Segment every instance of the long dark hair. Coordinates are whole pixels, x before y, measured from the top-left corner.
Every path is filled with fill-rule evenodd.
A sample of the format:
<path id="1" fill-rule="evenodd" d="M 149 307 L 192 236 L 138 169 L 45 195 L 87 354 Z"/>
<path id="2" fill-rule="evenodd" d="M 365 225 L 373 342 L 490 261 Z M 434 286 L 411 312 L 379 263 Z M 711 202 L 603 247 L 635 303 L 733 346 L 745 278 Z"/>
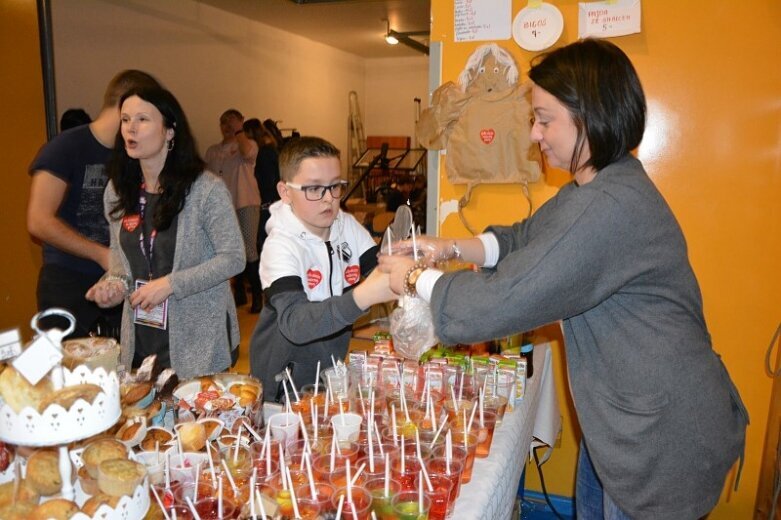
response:
<path id="1" fill-rule="evenodd" d="M 597 171 L 623 157 L 640 144 L 645 127 L 646 101 L 639 78 L 631 62 L 625 53 L 615 45 L 603 40 L 585 39 L 534 58 L 528 77 L 538 86 L 557 98 L 568 110 L 577 129 L 576 145 L 570 164 L 570 172 L 574 174 L 577 169 L 591 166 Z M 591 157 L 582 165 L 578 166 L 587 139 Z"/>
<path id="2" fill-rule="evenodd" d="M 205 163 L 198 153 L 187 119 L 178 101 L 169 91 L 162 88 L 143 88 L 128 91 L 120 100 L 120 107 L 130 96 L 136 96 L 156 107 L 162 115 L 165 128 L 174 130 L 173 147 L 168 153 L 162 170 L 158 179 L 161 195 L 152 218 L 154 227 L 159 230 L 164 230 L 169 228 L 174 218 L 183 208 L 192 185 L 205 169 Z M 110 211 L 111 218 L 118 218 L 123 215 L 135 213 L 138 209 L 140 186 L 143 178 L 139 160 L 128 157 L 120 130 L 117 135 L 111 161 L 108 166 L 108 176 L 118 195 L 118 202 Z"/>

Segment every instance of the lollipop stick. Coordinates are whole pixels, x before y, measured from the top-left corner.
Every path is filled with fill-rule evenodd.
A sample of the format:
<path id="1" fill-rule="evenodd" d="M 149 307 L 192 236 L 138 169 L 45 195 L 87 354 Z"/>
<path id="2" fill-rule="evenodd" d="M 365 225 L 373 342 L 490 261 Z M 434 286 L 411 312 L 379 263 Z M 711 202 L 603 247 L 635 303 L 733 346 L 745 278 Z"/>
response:
<path id="1" fill-rule="evenodd" d="M 300 402 L 299 394 L 298 393 L 296 387 L 289 370 L 288 368 L 285 369 L 287 377 L 289 381 L 295 397 L 296 398 L 296 402 Z"/>
<path id="2" fill-rule="evenodd" d="M 318 360 L 317 364 L 316 373 L 316 378 L 314 384 L 314 396 L 315 398 L 319 395 L 318 394 L 320 379 L 321 362 Z"/>
<path id="3" fill-rule="evenodd" d="M 185 497 L 185 501 L 193 516 L 194 520 L 201 520 L 201 519 L 190 497 Z"/>
<path id="4" fill-rule="evenodd" d="M 154 486 L 150 486 L 151 491 L 152 490 L 154 497 L 158 504 L 166 520 L 170 520 L 170 516 L 167 514 L 165 506 L 162 501 Z"/>

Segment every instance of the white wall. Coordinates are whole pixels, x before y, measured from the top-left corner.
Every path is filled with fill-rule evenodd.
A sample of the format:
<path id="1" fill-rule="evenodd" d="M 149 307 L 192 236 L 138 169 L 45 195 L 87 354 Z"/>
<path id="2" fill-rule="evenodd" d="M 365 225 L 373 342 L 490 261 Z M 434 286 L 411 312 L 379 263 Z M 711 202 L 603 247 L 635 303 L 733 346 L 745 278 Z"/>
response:
<path id="1" fill-rule="evenodd" d="M 421 109 L 425 109 L 429 104 L 428 87 L 428 56 L 372 59 L 366 61 L 365 96 L 364 125 L 366 135 L 376 135 L 393 136 L 400 135 L 414 137 L 415 98 L 421 99 Z"/>
<path id="2" fill-rule="evenodd" d="M 69 0 L 52 4 L 58 111 L 73 107 L 83 107 L 94 117 L 98 114 L 105 85 L 115 73 L 125 68 L 136 68 L 150 72 L 177 96 L 189 119 L 201 150 L 220 139 L 218 121 L 220 114 L 229 107 L 237 108 L 246 116 L 282 120 L 281 127 L 295 127 L 303 134 L 318 135 L 331 141 L 347 154 L 348 92 L 356 90 L 363 109 L 366 75 L 365 59 L 218 9 L 189 0 L 162 2 L 151 0 Z"/>

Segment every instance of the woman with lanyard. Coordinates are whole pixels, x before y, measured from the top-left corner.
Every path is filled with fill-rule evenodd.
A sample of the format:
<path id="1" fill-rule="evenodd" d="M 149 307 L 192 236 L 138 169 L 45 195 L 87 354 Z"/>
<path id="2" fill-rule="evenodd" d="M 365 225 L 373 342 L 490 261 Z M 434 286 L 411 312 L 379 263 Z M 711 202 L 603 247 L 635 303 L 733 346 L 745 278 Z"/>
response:
<path id="1" fill-rule="evenodd" d="M 130 91 L 120 102 L 121 119 L 120 134 L 108 170 L 110 182 L 103 198 L 111 233 L 111 259 L 109 271 L 85 296 L 101 306 L 114 306 L 127 297 L 122 324 L 122 364 L 137 367 L 149 355 L 157 355 L 157 369 L 173 367 L 181 379 L 222 371 L 231 366 L 234 350 L 239 342 L 238 322 L 228 279 L 244 268 L 244 247 L 229 192 L 221 180 L 204 170 L 205 164 L 198 154 L 186 117 L 174 96 L 163 88 Z"/>

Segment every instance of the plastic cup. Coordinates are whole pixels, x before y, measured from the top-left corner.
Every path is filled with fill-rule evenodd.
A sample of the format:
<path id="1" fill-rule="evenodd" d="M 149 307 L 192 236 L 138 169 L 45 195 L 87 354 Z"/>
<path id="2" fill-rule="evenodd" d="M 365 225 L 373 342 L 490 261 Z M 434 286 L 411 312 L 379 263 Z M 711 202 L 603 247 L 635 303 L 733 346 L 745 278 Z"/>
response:
<path id="1" fill-rule="evenodd" d="M 315 475 L 321 482 L 329 482 L 331 473 L 346 466 L 345 461 L 349 459 L 351 463 L 351 467 L 356 468 L 355 463 L 358 459 L 358 448 L 356 442 L 341 446 L 342 455 L 335 454 L 333 468 L 331 468 L 331 460 L 330 453 L 315 456 L 312 462 L 312 468 Z"/>
<path id="2" fill-rule="evenodd" d="M 176 496 L 182 484 L 177 481 L 172 481 L 167 489 L 164 483 L 155 484 L 152 486 L 163 503 L 166 507 L 170 507 L 176 504 L 177 502 Z M 150 498 L 156 502 L 153 494 L 150 489 Z"/>
<path id="3" fill-rule="evenodd" d="M 268 427 L 271 428 L 271 434 L 272 438 L 279 441 L 285 446 L 287 446 L 298 440 L 300 426 L 299 425 L 300 420 L 296 414 L 283 412 L 272 415 L 268 421 Z"/>
<path id="4" fill-rule="evenodd" d="M 337 489 L 331 498 L 331 503 L 334 510 L 338 507 L 339 497 L 345 496 L 342 512 L 342 519 L 353 519 L 352 511 L 355 511 L 355 517 L 359 520 L 368 520 L 370 516 L 372 500 L 372 496 L 366 488 L 361 486 L 354 486 L 351 488 L 352 502 L 348 502 L 347 497 L 347 492 L 345 488 Z"/>
<path id="5" fill-rule="evenodd" d="M 341 466 L 329 475 L 329 483 L 336 489 L 347 487 L 346 472 L 346 466 Z M 363 471 L 359 476 L 358 479 L 354 485 L 362 485 L 367 480 Z M 351 479 L 355 476 L 356 467 L 351 466 Z"/>
<path id="6" fill-rule="evenodd" d="M 186 498 L 189 498 L 194 503 L 203 498 L 210 497 L 214 497 L 217 495 L 218 489 L 213 486 L 211 482 L 203 482 L 199 481 L 197 497 L 195 491 L 196 487 L 194 482 L 183 484 L 177 488 L 174 494 L 175 498 L 175 503 L 181 505 L 186 505 Z"/>
<path id="7" fill-rule="evenodd" d="M 461 483 L 461 475 L 463 471 L 463 459 L 452 458 L 450 462 L 450 473 L 447 472 L 447 462 L 444 456 L 433 457 L 426 462 L 428 472 L 430 476 L 437 475 L 443 476 L 451 480 L 453 487 L 451 491 L 451 502 L 454 502 L 460 493 Z"/>
<path id="8" fill-rule="evenodd" d="M 237 517 L 236 509 L 233 503 L 227 500 L 223 500 L 223 513 L 221 517 L 219 514 L 218 498 L 213 496 L 201 498 L 195 505 L 195 508 L 202 520 L 215 520 L 232 519 Z"/>
<path id="9" fill-rule="evenodd" d="M 350 441 L 358 441 L 360 429 L 363 419 L 361 415 L 353 413 L 341 413 L 331 417 L 331 422 L 334 434 L 339 442 Z"/>
<path id="10" fill-rule="evenodd" d="M 346 401 L 349 399 L 349 373 L 346 367 L 343 367 L 342 370 L 336 371 L 333 366 L 322 371 L 322 378 L 330 385 L 334 400 L 341 398 Z"/>
<path id="11" fill-rule="evenodd" d="M 476 417 L 474 423 L 477 424 L 478 436 L 478 444 L 476 448 L 476 457 L 481 458 L 485 458 L 489 455 L 497 420 L 497 416 L 495 413 L 484 410 L 483 417 L 483 424 L 481 427 L 479 420 L 479 416 Z"/>
<path id="12" fill-rule="evenodd" d="M 471 414 L 471 410 L 473 405 L 473 401 L 466 399 L 456 400 L 455 407 L 452 398 L 444 401 L 444 408 L 447 414 L 449 422 L 452 424 L 457 424 L 460 418 L 462 421 L 463 414 L 463 410 L 467 410 L 467 418 Z"/>
<path id="13" fill-rule="evenodd" d="M 395 496 L 392 500 L 392 504 L 395 515 L 398 520 L 427 520 L 431 506 L 431 502 L 430 498 L 424 495 L 422 498 L 422 508 L 421 510 L 418 492 L 402 491 Z"/>
<path id="14" fill-rule="evenodd" d="M 484 406 L 485 410 L 493 411 L 497 416 L 497 420 L 496 422 L 497 426 L 501 423 L 505 413 L 507 406 L 507 398 L 498 394 L 493 396 L 486 396 L 484 399 Z"/>
<path id="15" fill-rule="evenodd" d="M 144 451 L 136 454 L 136 460 L 146 467 L 150 485 L 158 484 L 164 482 L 164 467 L 166 458 L 164 452 Z"/>
<path id="16" fill-rule="evenodd" d="M 377 451 L 373 460 L 374 471 L 371 472 L 369 456 L 363 456 L 356 463 L 359 468 L 363 463 L 365 466 L 362 473 L 365 477 L 367 481 L 376 478 L 384 477 L 385 471 L 385 462 L 384 458 L 380 457 L 379 452 Z"/>
<path id="17" fill-rule="evenodd" d="M 445 476 L 438 475 L 429 475 L 429 480 L 432 485 L 433 491 L 428 489 L 427 485 L 424 484 L 424 489 L 426 494 L 431 500 L 429 515 L 429 520 L 444 520 L 452 514 L 453 503 L 451 497 L 451 493 L 453 489 L 453 482 Z"/>
<path id="18" fill-rule="evenodd" d="M 311 494 L 311 489 L 308 483 L 294 488 L 296 496 L 299 500 L 305 498 L 317 504 L 322 514 L 331 512 L 331 498 L 335 491 L 335 489 L 331 484 L 316 481 L 314 485 L 316 494 L 314 499 Z"/>
<path id="19" fill-rule="evenodd" d="M 390 454 L 390 458 L 392 459 L 398 455 L 400 448 L 391 442 L 382 442 L 382 453 L 380 450 L 375 434 L 373 434 L 373 444 L 372 444 L 374 452 L 375 463 L 380 459 L 384 458 L 382 454 L 386 453 Z M 362 457 L 368 460 L 369 452 L 369 448 L 368 439 L 363 439 L 359 441 L 360 453 Z"/>
<path id="20" fill-rule="evenodd" d="M 372 495 L 372 509 L 379 520 L 394 520 L 394 514 L 391 502 L 393 498 L 401 489 L 401 485 L 397 480 L 390 479 L 388 483 L 388 488 L 389 494 L 385 496 L 385 477 L 367 480 L 364 486 Z"/>
<path id="21" fill-rule="evenodd" d="M 246 474 L 247 472 L 251 472 L 252 464 L 252 458 L 250 448 L 239 446 L 238 452 L 232 447 L 224 448 L 220 453 L 221 457 L 225 462 L 234 477 L 240 474 Z"/>
<path id="22" fill-rule="evenodd" d="M 189 482 L 193 482 L 195 478 L 196 469 L 200 463 L 201 468 L 208 465 L 208 457 L 206 453 L 190 452 L 170 456 L 170 477 L 172 481 L 175 480 L 184 483 Z"/>
<path id="23" fill-rule="evenodd" d="M 419 459 L 415 456 L 408 456 L 404 457 L 404 468 L 402 472 L 401 458 L 401 454 L 398 458 L 391 463 L 391 474 L 392 478 L 400 482 L 402 491 L 411 491 L 417 489 L 417 477 L 421 467 Z"/>
<path id="24" fill-rule="evenodd" d="M 303 498 L 296 494 L 297 506 L 301 520 L 319 520 L 321 519 L 320 515 L 321 509 L 319 502 L 311 499 L 311 495 L 309 498 L 303 497 Z"/>
<path id="25" fill-rule="evenodd" d="M 457 458 L 462 461 L 463 467 L 461 479 L 462 484 L 468 483 L 471 479 L 475 453 L 477 436 L 472 433 L 468 433 L 468 447 L 465 448 L 463 440 L 463 433 L 452 432 L 453 450 L 453 459 Z M 443 450 L 446 448 L 442 447 L 437 450 Z M 442 451 L 441 455 L 444 455 L 444 451 Z M 441 454 L 437 451 L 437 455 Z"/>

